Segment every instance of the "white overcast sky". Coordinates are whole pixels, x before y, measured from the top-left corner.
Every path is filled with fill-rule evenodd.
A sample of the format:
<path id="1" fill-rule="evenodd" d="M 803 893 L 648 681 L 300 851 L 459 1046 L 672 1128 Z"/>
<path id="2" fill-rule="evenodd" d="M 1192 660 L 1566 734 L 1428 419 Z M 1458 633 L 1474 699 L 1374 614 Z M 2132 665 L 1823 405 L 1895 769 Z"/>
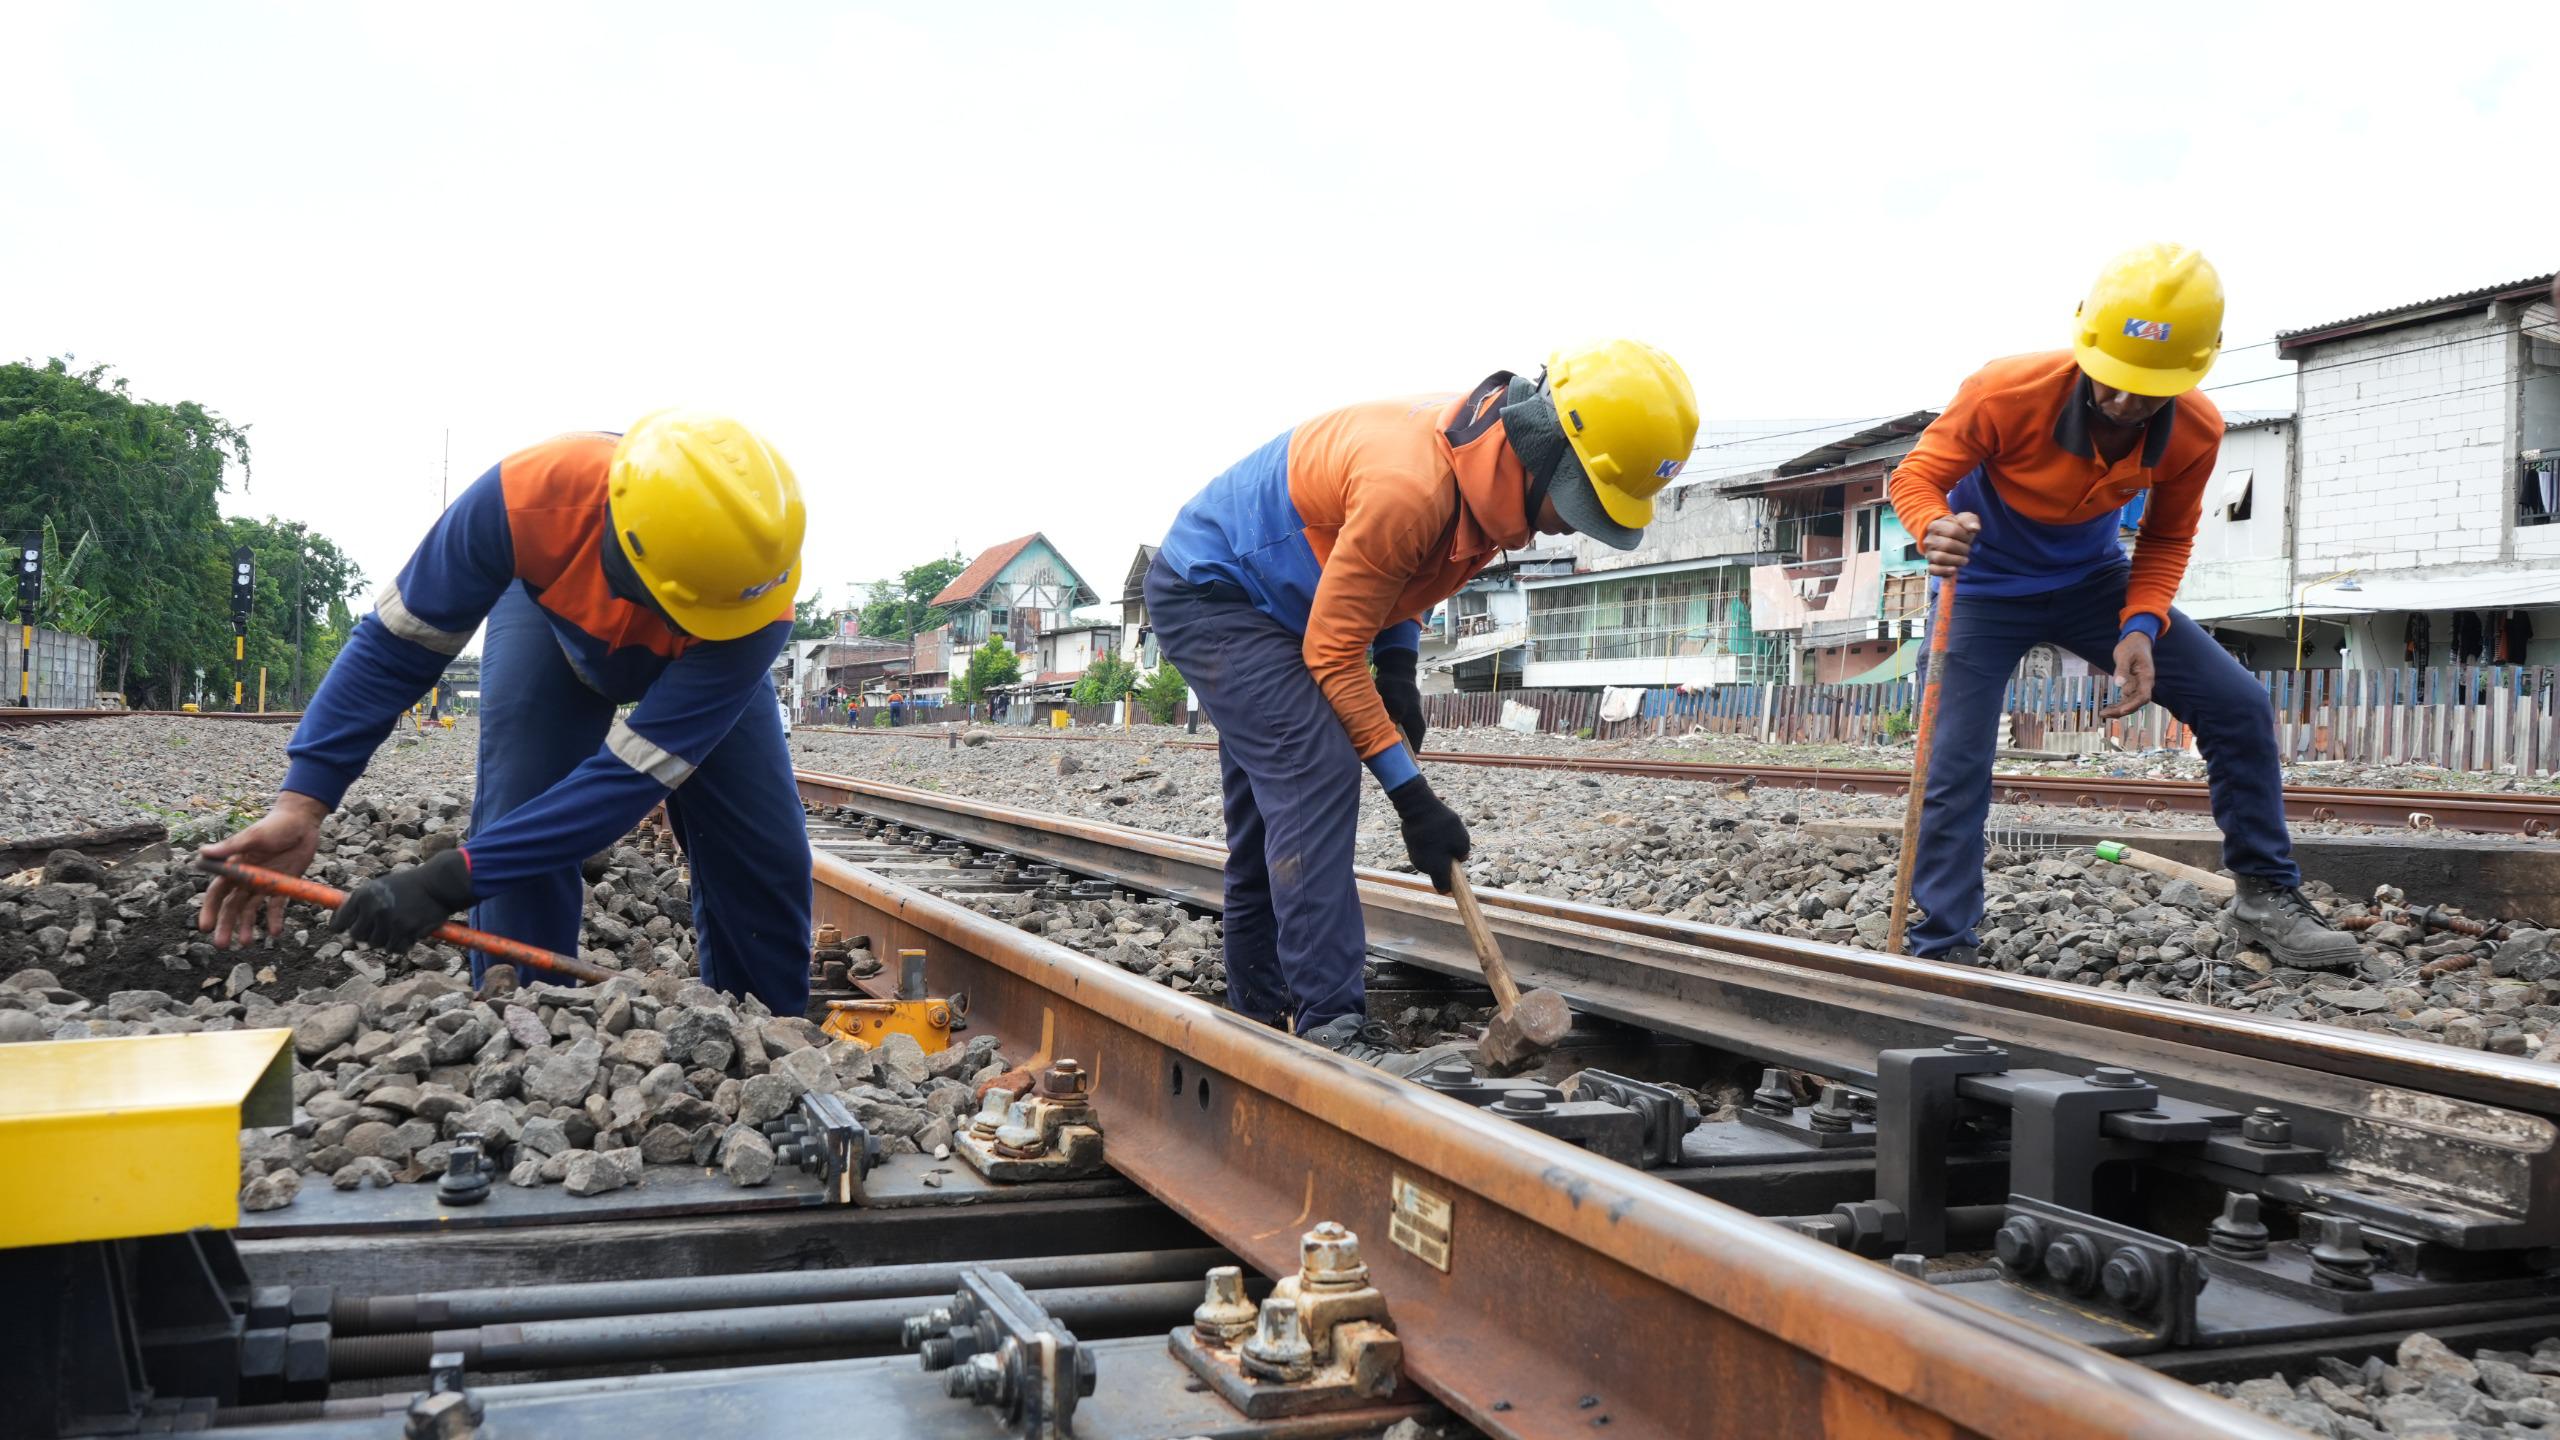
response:
<path id="1" fill-rule="evenodd" d="M 1679 357 L 1712 418 L 1882 415 L 1936 404 L 1988 357 L 2056 346 L 2095 266 L 2125 245 L 2163 237 L 2203 248 L 2229 284 L 2228 343 L 2560 266 L 2554 5 L 1799 5 L 1449 3 L 728 5 L 0 4 L 8 122 L 0 163 L 0 359 L 70 355 L 115 366 L 144 397 L 197 400 L 252 428 L 255 474 L 225 510 L 301 518 L 349 546 L 378 584 L 435 515 L 445 433 L 456 490 L 513 447 L 675 403 L 727 407 L 767 431 L 794 463 L 810 502 L 808 581 L 829 595 L 934 555 L 1044 530 L 1110 602 L 1130 554 L 1216 471 L 1312 412 L 1376 396 L 1458 387 L 1579 338 L 1632 333 Z M 2270 347 L 2230 353 L 2212 383 L 2283 373 Z M 2217 392 L 2235 407 L 2289 406 L 2283 383 Z"/>

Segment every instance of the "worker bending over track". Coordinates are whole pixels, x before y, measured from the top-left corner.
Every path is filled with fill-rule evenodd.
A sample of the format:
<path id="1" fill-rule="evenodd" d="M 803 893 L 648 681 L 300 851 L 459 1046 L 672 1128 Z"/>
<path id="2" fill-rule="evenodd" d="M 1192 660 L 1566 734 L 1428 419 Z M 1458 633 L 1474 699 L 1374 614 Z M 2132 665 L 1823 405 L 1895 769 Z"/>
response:
<path id="1" fill-rule="evenodd" d="M 1926 917 L 1910 931 L 1913 955 L 1964 964 L 1982 963 L 1973 927 L 1985 911 L 1982 871 L 1998 712 L 2013 668 L 2034 644 L 2059 643 L 2123 682 L 2109 719 L 2129 715 L 2153 699 L 2194 731 L 2207 767 L 2211 804 L 2237 888 L 2224 928 L 2289 967 L 2340 968 L 2358 960 L 2355 939 L 2328 927 L 2303 896 L 2284 820 L 2281 771 L 2269 697 L 2233 657 L 2170 603 L 2184 574 L 2225 426 L 2217 407 L 2195 390 L 2218 354 L 2225 297 L 2217 273 L 2196 251 L 2161 244 L 2131 250 L 2107 265 L 2077 314 L 2072 349 L 1997 360 L 1970 377 L 1890 478 L 1890 500 L 1937 577 L 1961 576 L 1943 664 L 1934 757 L 1926 782 L 1911 892 Z M 2130 561 L 2119 540 L 2119 511 L 2150 491 Z"/>
<path id="2" fill-rule="evenodd" d="M 487 472 L 444 513 L 330 668 L 294 735 L 282 790 L 265 818 L 204 852 L 300 874 L 313 859 L 321 825 L 396 721 L 487 620 L 476 790 L 466 843 L 358 887 L 331 923 L 362 942 L 395 951 L 412 945 L 467 905 L 475 927 L 564 954 L 577 953 L 583 906 L 581 867 L 663 803 L 689 859 L 701 979 L 718 989 L 753 994 L 778 1015 L 799 1015 L 808 1000 L 811 861 L 770 669 L 790 632 L 806 513 L 792 470 L 756 432 L 727 416 L 662 410 L 623 434 L 571 433 L 515 453 Z M 205 895 L 198 921 L 223 946 L 250 938 L 262 897 L 218 878 Z M 267 901 L 269 934 L 281 929 L 282 900 Z"/>
<path id="3" fill-rule="evenodd" d="M 1242 1013 L 1373 1063 L 1397 1049 L 1392 1035 L 1365 1015 L 1364 930 L 1353 865 L 1363 762 L 1387 791 L 1414 868 L 1447 892 L 1450 867 L 1469 855 L 1468 828 L 1433 792 L 1414 761 L 1426 733 L 1417 677 L 1419 620 L 1501 552 L 1540 534 L 1579 531 L 1623 550 L 1637 544 L 1657 493 L 1690 457 L 1698 416 L 1690 382 L 1667 354 L 1623 339 L 1554 355 L 1542 380 L 1497 372 L 1463 395 L 1382 401 L 1327 413 L 1275 438 L 1211 482 L 1177 516 L 1144 580 L 1146 604 L 1161 645 L 1217 726 L 1228 844 L 1223 921 L 1229 1005 Z"/>

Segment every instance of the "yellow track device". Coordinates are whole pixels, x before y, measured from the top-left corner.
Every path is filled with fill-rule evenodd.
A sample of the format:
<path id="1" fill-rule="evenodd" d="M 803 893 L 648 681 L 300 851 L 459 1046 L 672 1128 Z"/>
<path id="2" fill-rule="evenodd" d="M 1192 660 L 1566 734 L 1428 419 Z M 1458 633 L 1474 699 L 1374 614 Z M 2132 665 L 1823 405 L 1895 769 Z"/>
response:
<path id="1" fill-rule="evenodd" d="M 965 993 L 944 998 L 927 996 L 924 970 L 925 952 L 919 949 L 901 949 L 898 994 L 896 999 L 867 999 L 829 1002 L 829 1014 L 820 1027 L 828 1034 L 877 1046 L 892 1034 L 905 1034 L 914 1039 L 926 1054 L 938 1053 L 949 1047 L 951 1031 L 964 1023 L 969 1008 Z"/>

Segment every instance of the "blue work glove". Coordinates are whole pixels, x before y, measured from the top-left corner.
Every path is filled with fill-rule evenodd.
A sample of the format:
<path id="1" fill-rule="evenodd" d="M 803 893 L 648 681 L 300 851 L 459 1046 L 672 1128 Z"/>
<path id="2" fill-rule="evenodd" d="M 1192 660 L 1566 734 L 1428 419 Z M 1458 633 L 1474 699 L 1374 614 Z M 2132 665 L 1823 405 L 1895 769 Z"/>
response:
<path id="1" fill-rule="evenodd" d="M 1396 649 L 1381 652 L 1374 657 L 1377 688 L 1388 714 L 1404 735 L 1410 751 L 1418 756 L 1422 750 L 1427 727 L 1417 680 L 1418 652 Z"/>
<path id="2" fill-rule="evenodd" d="M 459 848 L 442 852 L 422 864 L 401 868 L 358 887 L 332 916 L 330 927 L 372 947 L 392 951 L 407 950 L 474 901 L 468 860 Z"/>
<path id="3" fill-rule="evenodd" d="M 1439 893 L 1450 893 L 1450 869 L 1470 856 L 1471 840 L 1463 820 L 1435 795 L 1424 778 L 1417 776 L 1387 792 L 1398 814 L 1409 859 L 1414 869 L 1432 882 Z"/>

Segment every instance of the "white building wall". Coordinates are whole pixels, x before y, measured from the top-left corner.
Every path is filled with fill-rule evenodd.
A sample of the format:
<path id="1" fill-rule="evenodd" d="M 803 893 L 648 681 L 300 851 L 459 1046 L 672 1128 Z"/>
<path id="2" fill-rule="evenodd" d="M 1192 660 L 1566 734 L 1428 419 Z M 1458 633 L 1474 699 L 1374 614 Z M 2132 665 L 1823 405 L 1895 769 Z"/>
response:
<path id="1" fill-rule="evenodd" d="M 2517 395 L 2509 381 L 2512 315 L 2494 310 L 2322 344 L 2300 352 L 2296 430 L 2302 456 L 2296 566 L 2303 581 L 2343 569 L 2386 570 L 2496 560 L 2505 554 Z"/>
<path id="2" fill-rule="evenodd" d="M 2178 595 L 2179 605 L 2200 618 L 2253 617 L 2279 611 L 2286 605 L 2292 581 L 2286 543 L 2286 512 L 2290 492 L 2293 427 L 2280 421 L 2227 432 L 2207 493 L 2188 570 Z M 2249 475 L 2249 519 L 2231 518 L 2240 473 Z"/>
<path id="3" fill-rule="evenodd" d="M 1758 544 L 1756 502 L 1738 501 L 1722 496 L 1714 483 L 1702 481 L 1667 489 L 1658 496 L 1655 517 L 1636 551 L 1619 551 L 1581 534 L 1543 539 L 1543 547 L 1571 546 L 1576 573 L 1596 573 L 1666 562 L 1752 553 Z"/>

